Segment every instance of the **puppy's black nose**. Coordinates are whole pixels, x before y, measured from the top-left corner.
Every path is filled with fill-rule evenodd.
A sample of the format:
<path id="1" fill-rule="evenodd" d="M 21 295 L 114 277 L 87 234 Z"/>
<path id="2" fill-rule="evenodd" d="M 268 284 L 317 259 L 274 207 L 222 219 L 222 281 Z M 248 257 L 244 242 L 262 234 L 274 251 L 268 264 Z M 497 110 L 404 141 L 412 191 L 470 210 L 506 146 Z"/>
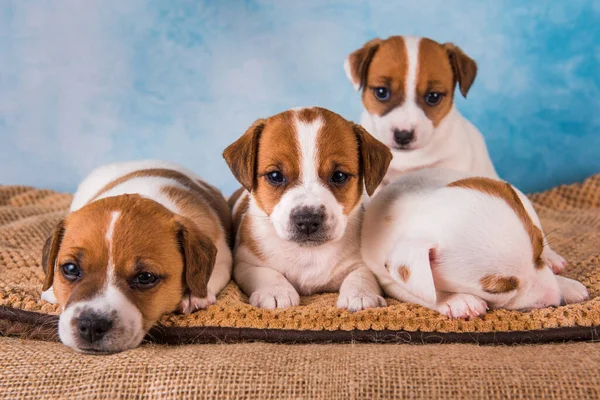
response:
<path id="1" fill-rule="evenodd" d="M 414 130 L 402 130 L 394 129 L 393 134 L 394 132 L 394 140 L 398 145 L 403 146 L 407 145 L 414 140 Z"/>
<path id="2" fill-rule="evenodd" d="M 81 315 L 81 317 L 77 321 L 77 327 L 81 338 L 91 343 L 101 340 L 104 336 L 112 327 L 112 321 L 102 316 L 92 313 Z"/>
<path id="3" fill-rule="evenodd" d="M 322 210 L 309 208 L 304 208 L 292 214 L 292 220 L 298 231 L 306 235 L 310 235 L 318 232 L 322 225 L 325 218 L 325 214 Z"/>

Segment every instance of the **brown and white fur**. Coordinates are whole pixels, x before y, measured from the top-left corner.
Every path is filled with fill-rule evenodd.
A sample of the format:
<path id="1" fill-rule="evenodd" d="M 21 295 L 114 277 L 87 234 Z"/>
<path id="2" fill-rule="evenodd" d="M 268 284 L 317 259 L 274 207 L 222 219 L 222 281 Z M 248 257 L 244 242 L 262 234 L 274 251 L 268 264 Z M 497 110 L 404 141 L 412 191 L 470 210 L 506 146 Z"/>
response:
<path id="1" fill-rule="evenodd" d="M 364 107 L 361 123 L 364 128 L 391 148 L 394 156 L 384 183 L 386 183 L 407 172 L 429 167 L 446 168 L 492 178 L 498 177 L 491 160 L 483 137 L 476 127 L 461 115 L 454 105 L 454 91 L 458 83 L 462 95 L 466 96 L 475 79 L 477 71 L 477 64 L 458 47 L 451 43 L 441 44 L 429 39 L 411 36 L 393 36 L 383 40 L 378 38 L 370 41 L 347 57 L 344 65 L 346 73 L 356 90 L 362 90 L 362 100 Z"/>
<path id="2" fill-rule="evenodd" d="M 359 246 L 361 221 L 363 212 L 362 203 L 364 188 L 370 196 L 383 179 L 391 157 L 389 149 L 370 135 L 361 127 L 328 110 L 316 107 L 291 110 L 255 122 L 244 135 L 225 150 L 224 156 L 233 173 L 243 187 L 230 198 L 237 234 L 234 255 L 234 278 L 254 306 L 265 308 L 282 308 L 299 305 L 301 295 L 339 291 L 337 306 L 353 311 L 385 305 L 376 279 L 361 259 Z"/>
<path id="3" fill-rule="evenodd" d="M 42 263 L 46 274 L 42 298 L 51 302 L 58 302 L 62 308 L 59 325 L 59 337 L 64 344 L 81 352 L 116 352 L 136 347 L 151 327 L 163 314 L 177 310 L 188 313 L 214 303 L 217 295 L 231 278 L 232 258 L 229 243 L 231 220 L 228 204 L 219 191 L 180 166 L 160 161 L 136 161 L 107 165 L 96 169 L 80 185 L 71 205 L 70 212 L 58 225 L 44 246 Z"/>
<path id="4" fill-rule="evenodd" d="M 376 275 L 386 294 L 402 301 L 417 303 L 454 318 L 469 318 L 484 314 L 488 308 L 500 308 L 526 310 L 582 301 L 588 298 L 587 290 L 582 284 L 574 280 L 555 275 L 552 270 L 554 253 L 546 245 L 538 216 L 528 198 L 506 182 L 440 169 L 423 169 L 403 176 L 381 190 L 368 204 L 365 214 L 362 236 L 362 257 Z"/>

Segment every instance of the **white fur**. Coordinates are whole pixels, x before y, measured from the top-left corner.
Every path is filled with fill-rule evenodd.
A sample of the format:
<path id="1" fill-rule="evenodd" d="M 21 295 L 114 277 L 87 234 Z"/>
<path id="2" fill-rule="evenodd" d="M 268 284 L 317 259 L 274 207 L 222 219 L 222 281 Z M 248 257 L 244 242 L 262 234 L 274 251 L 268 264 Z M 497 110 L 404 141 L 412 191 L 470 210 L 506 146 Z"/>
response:
<path id="1" fill-rule="evenodd" d="M 295 121 L 301 159 L 301 181 L 298 186 L 287 191 L 276 206 L 270 216 L 260 209 L 252 197 L 245 217 L 251 220 L 251 235 L 260 248 L 262 259 L 243 245 L 236 246 L 234 276 L 237 282 L 248 295 L 251 305 L 264 308 L 282 308 L 298 305 L 300 300 L 299 294 L 307 295 L 319 292 L 340 291 L 338 306 L 354 311 L 369 307 L 385 305 L 375 278 L 361 260 L 359 249 L 359 232 L 362 213 L 360 203 L 347 217 L 343 213 L 343 206 L 337 202 L 332 192 L 321 183 L 317 174 L 317 134 L 324 121 L 319 120 L 309 124 Z M 331 234 L 327 242 L 311 247 L 303 246 L 290 240 L 289 228 L 290 213 L 296 206 L 324 206 Z M 252 196 L 247 193 L 243 196 Z"/>
<path id="2" fill-rule="evenodd" d="M 109 224 L 106 234 L 106 239 L 108 247 L 108 256 L 109 256 L 107 268 L 107 282 L 111 283 L 115 283 L 115 272 L 114 274 L 115 267 L 113 257 L 113 237 L 115 226 L 121 213 L 116 211 L 111 213 L 111 220 Z"/>
<path id="3" fill-rule="evenodd" d="M 580 301 L 587 298 L 587 290 L 578 282 L 554 275 L 548 262 L 546 268 L 536 269 L 533 262 L 533 251 L 530 239 L 521 221 L 510 206 L 502 199 L 475 190 L 446 186 L 452 182 L 470 175 L 450 170 L 426 169 L 405 175 L 381 190 L 367 206 L 362 234 L 362 249 L 363 259 L 375 274 L 387 294 L 402 301 L 413 302 L 436 310 L 451 317 L 474 317 L 485 312 L 482 303 L 490 307 L 524 310 L 559 305 L 562 298 L 567 302 Z M 491 294 L 482 290 L 480 279 L 489 274 L 518 277 L 519 283 L 517 290 L 501 294 Z M 527 198 L 518 191 L 521 200 L 535 225 L 539 226 L 539 219 Z M 403 282 L 393 270 L 402 266 L 407 267 L 411 272 L 408 282 Z M 429 260 L 429 252 L 432 248 L 437 260 L 432 268 Z"/>
<path id="4" fill-rule="evenodd" d="M 98 294 L 93 300 L 75 303 L 66 308 L 60 316 L 59 331 L 61 339 L 66 345 L 76 348 L 72 330 L 77 330 L 71 323 L 72 318 L 77 318 L 81 310 L 86 307 L 108 312 L 114 310 L 118 320 L 122 321 L 123 329 L 119 331 L 121 336 L 110 339 L 111 348 L 116 351 L 137 346 L 143 338 L 141 319 L 141 314 L 137 310 L 115 286 L 114 267 L 112 260 L 113 232 L 120 216 L 120 212 L 113 212 L 106 234 L 109 251 L 109 264 L 107 270 L 107 287 L 104 292 Z M 158 168 L 174 170 L 186 175 L 202 186 L 209 186 L 189 170 L 169 162 L 149 160 L 110 164 L 97 168 L 81 183 L 71 205 L 71 212 L 75 211 L 88 204 L 101 189 L 114 180 L 138 170 Z M 215 265 L 208 283 L 208 295 L 205 299 L 190 295 L 182 299 L 179 309 L 186 314 L 201 308 L 205 308 L 216 301 L 216 296 L 230 280 L 232 265 L 232 255 L 223 228 L 219 225 L 219 234 L 216 242 L 217 254 Z M 170 198 L 162 193 L 161 189 L 166 185 L 180 187 L 184 187 L 175 180 L 157 177 L 140 177 L 125 181 L 100 196 L 95 200 L 126 194 L 137 194 L 157 202 L 175 214 L 181 214 L 181 210 Z M 51 288 L 41 295 L 47 300 L 56 300 Z"/>

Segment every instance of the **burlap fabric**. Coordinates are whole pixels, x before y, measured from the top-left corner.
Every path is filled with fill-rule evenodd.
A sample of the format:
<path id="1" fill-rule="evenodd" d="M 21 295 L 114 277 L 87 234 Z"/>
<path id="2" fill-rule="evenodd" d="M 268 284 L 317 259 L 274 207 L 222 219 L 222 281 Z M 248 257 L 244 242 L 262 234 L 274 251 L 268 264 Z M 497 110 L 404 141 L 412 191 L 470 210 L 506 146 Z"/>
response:
<path id="1" fill-rule="evenodd" d="M 23 398 L 78 399 L 86 398 L 133 399 L 143 398 L 178 399 L 192 398 L 269 399 L 300 399 L 305 398 L 340 399 L 376 399 L 381 398 L 424 399 L 600 399 L 600 345 L 596 343 L 578 343 L 517 346 L 481 346 L 462 344 L 439 345 L 337 344 L 287 345 L 258 343 L 167 346 L 148 344 L 127 352 L 108 356 L 79 355 L 58 343 L 27 341 L 10 338 L 0 338 L 0 398 L 15 400 Z"/>
<path id="2" fill-rule="evenodd" d="M 160 342 L 177 343 L 222 340 L 244 340 L 255 339 L 294 342 L 352 340 L 442 342 L 531 342 L 567 339 L 593 339 L 598 337 L 600 322 L 600 186 L 600 174 L 581 183 L 559 187 L 531 197 L 539 213 L 552 246 L 570 261 L 566 275 L 581 281 L 588 287 L 592 299 L 588 302 L 551 309 L 536 310 L 528 313 L 500 310 L 470 321 L 452 320 L 425 308 L 388 299 L 389 307 L 352 313 L 335 308 L 336 294 L 325 294 L 302 298 L 302 306 L 272 311 L 252 307 L 236 285 L 231 282 L 219 296 L 217 304 L 188 316 L 174 315 L 164 316 L 150 338 Z M 0 188 L 0 333 L 55 339 L 57 307 L 39 299 L 43 274 L 40 264 L 40 252 L 45 238 L 67 210 L 71 196 L 46 190 L 12 186 Z"/>

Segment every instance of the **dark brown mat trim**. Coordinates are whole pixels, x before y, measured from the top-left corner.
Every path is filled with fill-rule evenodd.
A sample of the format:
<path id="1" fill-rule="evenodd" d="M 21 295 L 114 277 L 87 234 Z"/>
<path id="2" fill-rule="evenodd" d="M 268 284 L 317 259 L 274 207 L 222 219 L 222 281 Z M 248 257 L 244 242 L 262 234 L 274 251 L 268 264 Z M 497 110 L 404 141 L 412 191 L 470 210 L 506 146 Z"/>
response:
<path id="1" fill-rule="evenodd" d="M 145 340 L 160 344 L 229 343 L 255 341 L 278 343 L 347 343 L 351 342 L 380 343 L 440 344 L 451 343 L 490 344 L 526 344 L 577 341 L 600 341 L 600 326 L 555 328 L 535 331 L 493 332 L 456 332 L 450 333 L 426 332 L 358 330 L 346 331 L 310 331 L 271 329 L 212 327 L 193 327 L 187 328 L 155 326 L 149 333 Z M 44 314 L 5 307 L 0 307 L 0 335 L 11 336 L 18 336 L 23 338 L 52 341 L 58 341 L 57 329 L 58 316 Z"/>

